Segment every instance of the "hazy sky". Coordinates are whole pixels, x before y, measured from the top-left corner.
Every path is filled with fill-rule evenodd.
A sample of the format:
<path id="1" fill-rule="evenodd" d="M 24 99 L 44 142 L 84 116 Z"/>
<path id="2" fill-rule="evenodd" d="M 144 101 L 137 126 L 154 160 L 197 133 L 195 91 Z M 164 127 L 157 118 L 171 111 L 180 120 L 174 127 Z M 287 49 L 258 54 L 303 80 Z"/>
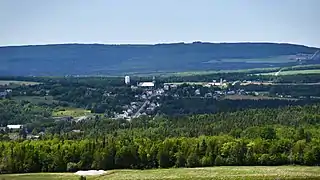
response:
<path id="1" fill-rule="evenodd" d="M 208 42 L 249 42 L 253 41 L 274 42 L 284 42 L 301 44 L 320 47 L 320 0 L 0 0 L 0 45 L 42 44 L 57 43 L 93 43 L 116 44 L 142 43 L 183 42 L 203 41 Z"/>

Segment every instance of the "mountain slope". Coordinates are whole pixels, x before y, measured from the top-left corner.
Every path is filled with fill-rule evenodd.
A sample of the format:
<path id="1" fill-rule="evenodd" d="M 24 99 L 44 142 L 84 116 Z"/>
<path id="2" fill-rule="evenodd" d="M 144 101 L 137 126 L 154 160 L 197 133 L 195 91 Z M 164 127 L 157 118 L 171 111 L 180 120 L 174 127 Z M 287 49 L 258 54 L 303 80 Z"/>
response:
<path id="1" fill-rule="evenodd" d="M 197 42 L 189 44 L 181 43 L 149 45 L 112 45 L 90 44 L 69 44 L 22 46 L 0 47 L 0 75 L 74 75 L 78 74 L 83 75 L 91 75 L 100 74 L 113 75 L 127 73 L 167 72 L 205 70 L 238 69 L 261 67 L 266 67 L 272 65 L 296 64 L 296 60 L 287 57 L 300 53 L 307 54 L 314 54 L 318 49 L 299 45 L 287 44 L 263 43 L 205 43 Z"/>

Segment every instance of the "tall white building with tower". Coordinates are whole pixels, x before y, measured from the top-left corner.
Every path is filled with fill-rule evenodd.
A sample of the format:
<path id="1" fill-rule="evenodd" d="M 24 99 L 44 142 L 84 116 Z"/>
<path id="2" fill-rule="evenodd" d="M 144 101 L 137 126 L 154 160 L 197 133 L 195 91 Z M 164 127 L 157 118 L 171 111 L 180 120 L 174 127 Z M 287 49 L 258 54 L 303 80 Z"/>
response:
<path id="1" fill-rule="evenodd" d="M 130 77 L 129 76 L 125 76 L 125 80 L 124 78 L 125 84 L 129 85 L 130 83 Z"/>

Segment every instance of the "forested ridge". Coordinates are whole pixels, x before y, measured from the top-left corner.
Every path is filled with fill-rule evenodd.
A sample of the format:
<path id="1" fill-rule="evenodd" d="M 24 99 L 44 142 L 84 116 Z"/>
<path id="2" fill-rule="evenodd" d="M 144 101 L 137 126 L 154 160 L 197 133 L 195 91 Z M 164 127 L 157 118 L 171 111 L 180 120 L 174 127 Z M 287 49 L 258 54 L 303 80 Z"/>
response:
<path id="1" fill-rule="evenodd" d="M 56 132 L 43 136 L 37 141 L 26 140 L 6 141 L 0 141 L 0 173 L 32 172 L 57 172 L 74 171 L 78 169 L 106 169 L 129 168 L 144 169 L 148 168 L 193 167 L 228 165 L 283 165 L 287 164 L 320 165 L 320 104 L 309 105 L 276 108 L 250 109 L 241 111 L 199 115 L 174 117 L 161 116 L 154 118 L 143 117 L 130 121 L 117 121 L 101 117 L 96 117 L 95 121 L 91 121 L 76 123 L 71 122 L 63 124 L 57 124 L 54 128 Z M 68 128 L 79 128 L 82 132 L 76 134 L 64 130 Z"/>
<path id="2" fill-rule="evenodd" d="M 3 65 L 0 71 L 0 75 L 34 75 L 38 76 L 77 75 L 96 75 L 100 74 L 109 75 L 117 75 L 125 73 L 145 73 L 168 72 L 174 72 L 202 70 L 243 69 L 262 67 L 270 67 L 270 65 L 297 64 L 294 60 L 290 64 L 286 61 L 272 62 L 268 59 L 259 63 L 250 62 L 251 59 L 260 58 L 266 58 L 290 55 L 294 55 L 300 53 L 313 54 L 319 49 L 300 45 L 268 43 L 209 43 L 195 42 L 193 43 L 179 43 L 167 44 L 145 45 L 114 45 L 92 44 L 66 44 L 48 45 L 26 46 L 0 47 L 0 61 Z M 239 60 L 234 62 L 224 62 L 223 59 L 235 59 Z M 215 63 L 210 62 L 215 60 Z"/>

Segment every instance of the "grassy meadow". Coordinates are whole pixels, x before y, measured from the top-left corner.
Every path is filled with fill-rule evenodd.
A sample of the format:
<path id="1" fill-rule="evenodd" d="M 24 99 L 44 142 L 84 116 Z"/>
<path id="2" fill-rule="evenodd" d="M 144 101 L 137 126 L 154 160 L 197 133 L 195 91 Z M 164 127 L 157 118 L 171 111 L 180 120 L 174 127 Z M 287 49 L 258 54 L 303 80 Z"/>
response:
<path id="1" fill-rule="evenodd" d="M 63 109 L 59 109 L 54 111 L 52 115 L 57 117 L 62 116 L 67 116 L 78 117 L 87 115 L 91 114 L 91 111 L 89 110 L 87 110 L 79 108 L 67 108 Z"/>
<path id="2" fill-rule="evenodd" d="M 15 85 L 19 85 L 17 86 L 26 85 L 36 85 L 41 83 L 36 82 L 20 81 L 4 80 L 0 80 L 0 85 L 4 86 L 8 85 L 6 86 Z"/>
<path id="3" fill-rule="evenodd" d="M 320 167 L 289 166 L 250 166 L 234 166 L 230 167 L 219 167 L 197 168 L 158 169 L 148 170 L 111 170 L 102 175 L 96 176 L 88 176 L 87 180 L 106 180 L 104 179 L 113 180 L 153 180 L 157 179 L 176 180 L 195 179 L 206 180 L 245 180 L 302 180 L 320 180 Z M 79 176 L 69 173 L 37 173 L 35 174 L 18 174 L 0 175 L 1 180 L 63 180 L 74 180 L 79 179 Z"/>
<path id="4" fill-rule="evenodd" d="M 289 75 L 304 74 L 320 74 L 320 69 L 310 69 L 308 70 L 297 70 L 281 71 L 282 72 L 278 73 L 278 76 L 285 75 Z M 263 73 L 260 75 L 274 75 L 278 72 L 270 72 L 268 73 Z"/>

